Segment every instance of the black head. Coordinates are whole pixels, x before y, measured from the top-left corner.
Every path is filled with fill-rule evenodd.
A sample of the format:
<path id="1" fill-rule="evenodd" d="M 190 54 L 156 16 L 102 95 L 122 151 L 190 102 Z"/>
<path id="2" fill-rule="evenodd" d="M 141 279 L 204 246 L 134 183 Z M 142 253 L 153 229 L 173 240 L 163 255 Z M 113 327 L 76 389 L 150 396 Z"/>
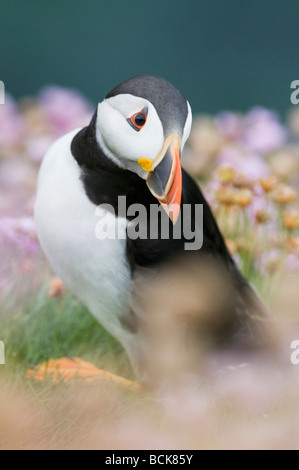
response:
<path id="1" fill-rule="evenodd" d="M 114 89 L 107 94 L 106 99 L 122 94 L 129 94 L 146 99 L 153 104 L 162 123 L 165 135 L 172 133 L 174 129 L 181 128 L 182 134 L 187 118 L 189 109 L 187 100 L 183 94 L 173 85 L 168 81 L 162 78 L 150 75 L 141 75 L 129 79 L 116 86 Z"/>
<path id="2" fill-rule="evenodd" d="M 98 106 L 97 112 L 88 130 L 83 132 L 75 141 L 77 149 L 80 143 L 82 148 L 85 144 L 86 154 L 81 151 L 76 157 L 81 167 L 88 153 L 90 162 L 89 168 L 101 166 L 99 154 L 95 150 L 95 146 L 100 149 L 101 153 L 110 164 L 133 173 L 142 179 L 147 181 L 147 185 L 151 192 L 163 206 L 173 221 L 177 219 L 181 200 L 182 184 L 182 178 L 180 160 L 182 150 L 191 130 L 192 116 L 190 105 L 182 93 L 169 82 L 164 79 L 148 75 L 142 75 L 130 79 L 115 87 Z"/>

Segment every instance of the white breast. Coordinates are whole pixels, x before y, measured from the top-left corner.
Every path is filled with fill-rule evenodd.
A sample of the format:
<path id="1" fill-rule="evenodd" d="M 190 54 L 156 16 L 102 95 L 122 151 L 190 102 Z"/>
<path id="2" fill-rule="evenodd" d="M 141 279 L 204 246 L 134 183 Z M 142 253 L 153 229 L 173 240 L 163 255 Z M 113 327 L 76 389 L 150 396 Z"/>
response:
<path id="1" fill-rule="evenodd" d="M 125 337 L 126 334 L 120 324 L 120 318 L 129 308 L 131 288 L 131 279 L 129 267 L 126 261 L 126 236 L 111 240 L 98 240 L 95 231 L 101 212 L 86 196 L 83 185 L 80 179 L 80 169 L 70 150 L 71 142 L 79 128 L 58 140 L 50 149 L 46 155 L 42 164 L 39 176 L 35 214 L 37 233 L 42 247 L 53 269 L 71 291 L 79 297 L 103 326 L 115 336 L 127 347 L 130 339 Z M 125 236 L 127 220 L 122 218 L 119 225 Z M 114 215 L 109 215 L 108 223 L 115 224 L 115 219 Z"/>

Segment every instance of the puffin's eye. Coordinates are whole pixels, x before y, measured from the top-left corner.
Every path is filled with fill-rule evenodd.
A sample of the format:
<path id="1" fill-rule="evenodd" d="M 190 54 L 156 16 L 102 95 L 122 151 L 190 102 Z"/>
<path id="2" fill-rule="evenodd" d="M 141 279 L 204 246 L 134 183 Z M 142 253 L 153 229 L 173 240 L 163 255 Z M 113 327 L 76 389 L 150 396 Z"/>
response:
<path id="1" fill-rule="evenodd" d="M 146 122 L 148 113 L 148 109 L 149 108 L 145 107 L 140 112 L 136 113 L 132 116 L 129 118 L 127 118 L 127 122 L 131 125 L 131 127 L 138 132 L 143 128 Z"/>

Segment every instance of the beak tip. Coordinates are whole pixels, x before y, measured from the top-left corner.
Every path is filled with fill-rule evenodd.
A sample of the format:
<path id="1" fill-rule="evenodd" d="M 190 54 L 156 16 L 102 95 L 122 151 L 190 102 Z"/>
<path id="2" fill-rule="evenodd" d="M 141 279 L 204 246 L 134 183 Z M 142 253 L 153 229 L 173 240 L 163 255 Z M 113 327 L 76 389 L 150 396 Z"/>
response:
<path id="1" fill-rule="evenodd" d="M 180 212 L 180 204 L 175 203 L 170 205 L 164 204 L 166 203 L 161 203 L 162 206 L 170 219 L 174 225 L 176 224 L 179 218 Z"/>

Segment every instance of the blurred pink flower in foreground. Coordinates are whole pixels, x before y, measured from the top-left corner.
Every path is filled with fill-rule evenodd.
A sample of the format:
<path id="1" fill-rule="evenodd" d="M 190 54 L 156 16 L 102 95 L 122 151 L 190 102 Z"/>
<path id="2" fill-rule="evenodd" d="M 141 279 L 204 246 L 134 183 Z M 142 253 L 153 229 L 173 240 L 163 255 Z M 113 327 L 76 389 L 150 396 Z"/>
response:
<path id="1" fill-rule="evenodd" d="M 22 252 L 27 255 L 33 256 L 37 254 L 39 247 L 35 231 L 35 226 L 33 217 L 26 217 L 16 218 L 4 217 L 0 219 L 0 240 L 16 248 Z"/>
<path id="2" fill-rule="evenodd" d="M 62 135 L 78 127 L 82 127 L 87 125 L 91 118 L 93 110 L 92 106 L 77 91 L 56 86 L 49 86 L 44 88 L 39 95 L 39 104 L 46 114 L 53 128 L 53 132 L 58 136 Z"/>
<path id="3" fill-rule="evenodd" d="M 274 112 L 260 107 L 256 107 L 249 112 L 245 118 L 245 126 L 242 139 L 246 147 L 253 152 L 259 153 L 263 155 L 278 148 L 286 143 L 287 137 L 287 132 L 284 126 L 280 123 L 278 115 Z"/>
<path id="4" fill-rule="evenodd" d="M 25 136 L 25 132 L 23 119 L 15 102 L 12 97 L 8 93 L 6 95 L 5 105 L 0 106 L 0 147 L 11 147 L 21 142 Z"/>

